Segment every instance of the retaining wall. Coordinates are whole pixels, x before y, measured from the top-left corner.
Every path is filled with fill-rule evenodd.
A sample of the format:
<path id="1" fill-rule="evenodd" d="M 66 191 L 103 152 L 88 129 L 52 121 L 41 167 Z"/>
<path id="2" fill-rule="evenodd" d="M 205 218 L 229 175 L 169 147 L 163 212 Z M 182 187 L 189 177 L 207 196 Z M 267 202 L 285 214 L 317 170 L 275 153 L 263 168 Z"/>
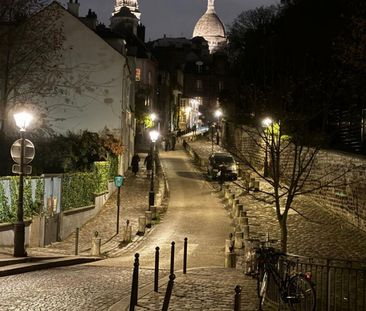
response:
<path id="1" fill-rule="evenodd" d="M 74 232 L 76 227 L 80 227 L 96 215 L 104 205 L 108 199 L 116 189 L 114 182 L 109 182 L 107 191 L 96 195 L 95 200 L 95 204 L 90 206 L 75 208 L 60 213 L 59 238 L 62 240 Z M 25 221 L 26 225 L 25 244 L 34 247 L 44 247 L 45 221 L 45 216 L 38 216 L 31 220 Z M 0 224 L 0 246 L 13 246 L 14 239 L 13 224 Z"/>
<path id="2" fill-rule="evenodd" d="M 347 153 L 328 150 L 321 150 L 317 155 L 309 177 L 308 188 L 319 185 L 321 179 L 331 180 L 336 179 L 334 183 L 336 186 L 322 188 L 309 194 L 314 198 L 314 204 L 320 204 L 335 213 L 341 216 L 347 221 L 353 224 L 366 232 L 366 157 Z M 255 140 L 256 134 L 256 130 L 245 126 L 235 125 L 227 123 L 223 130 L 223 144 L 234 154 L 244 154 L 258 170 L 262 170 L 264 165 L 265 149 Z M 291 148 L 287 149 L 287 158 L 292 153 Z M 287 170 L 291 171 L 291 165 L 288 165 Z M 286 153 L 281 157 L 286 160 Z"/>

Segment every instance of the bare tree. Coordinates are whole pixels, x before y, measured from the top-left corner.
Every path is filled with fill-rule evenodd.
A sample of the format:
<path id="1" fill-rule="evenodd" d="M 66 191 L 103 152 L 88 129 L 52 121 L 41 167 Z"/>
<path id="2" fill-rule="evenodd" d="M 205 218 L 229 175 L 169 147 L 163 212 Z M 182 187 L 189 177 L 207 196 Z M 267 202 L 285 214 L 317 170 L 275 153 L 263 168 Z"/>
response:
<path id="1" fill-rule="evenodd" d="M 270 185 L 270 190 L 261 189 L 260 191 L 267 196 L 269 203 L 274 204 L 277 218 L 281 234 L 281 248 L 283 252 L 287 252 L 288 231 L 287 222 L 290 209 L 304 218 L 306 216 L 297 211 L 293 206 L 294 199 L 302 195 L 315 193 L 325 188 L 343 186 L 349 183 L 347 175 L 353 168 L 352 164 L 345 163 L 335 168 L 334 166 L 326 168 L 319 169 L 317 158 L 320 152 L 320 145 L 308 145 L 309 141 L 305 137 L 295 133 L 291 136 L 284 133 L 284 129 L 280 121 L 276 122 L 269 122 L 264 127 L 258 126 L 257 128 L 249 127 L 245 127 L 242 139 L 245 143 L 241 146 L 236 146 L 234 152 L 258 178 Z M 306 135 L 303 131 L 301 135 Z M 243 148 L 244 144 L 247 148 Z"/>
<path id="2" fill-rule="evenodd" d="M 6 0 L 1 2 L 0 7 L 0 39 L 2 43 L 0 47 L 0 88 L 1 92 L 0 103 L 0 132 L 3 132 L 5 123 L 10 109 L 20 103 L 32 103 L 33 96 L 41 96 L 55 92 L 55 86 L 53 82 L 57 80 L 59 76 L 58 60 L 60 60 L 62 55 L 62 45 L 64 38 L 62 32 L 62 23 L 58 22 L 59 15 L 55 7 L 51 7 L 47 10 L 43 9 L 47 2 L 43 0 Z"/>

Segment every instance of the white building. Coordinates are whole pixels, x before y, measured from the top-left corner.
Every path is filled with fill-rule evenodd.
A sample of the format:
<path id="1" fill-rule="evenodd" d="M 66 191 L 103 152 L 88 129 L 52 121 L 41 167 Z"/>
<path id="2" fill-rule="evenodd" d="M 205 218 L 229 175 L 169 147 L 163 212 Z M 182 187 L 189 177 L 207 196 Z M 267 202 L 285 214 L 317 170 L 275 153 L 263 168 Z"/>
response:
<path id="1" fill-rule="evenodd" d="M 63 38 L 61 58 L 55 58 L 55 65 L 59 72 L 58 75 L 51 74 L 49 80 L 44 82 L 54 86 L 58 90 L 53 94 L 45 94 L 34 96 L 27 103 L 32 103 L 38 113 L 34 127 L 41 126 L 45 119 L 55 133 L 64 134 L 68 131 L 77 132 L 85 130 L 98 133 L 107 128 L 117 137 L 121 139 L 124 151 L 120 164 L 120 173 L 126 171 L 134 150 L 135 125 L 134 108 L 134 83 L 135 67 L 134 60 L 127 58 L 124 38 L 116 36 L 109 43 L 96 32 L 97 21 L 96 14 L 90 11 L 86 17 L 79 18 L 78 14 L 79 4 L 76 0 L 69 0 L 68 10 L 57 2 L 53 2 L 32 18 L 43 18 L 50 15 L 58 17 L 54 19 L 59 23 Z M 12 119 L 10 108 L 6 119 Z"/>

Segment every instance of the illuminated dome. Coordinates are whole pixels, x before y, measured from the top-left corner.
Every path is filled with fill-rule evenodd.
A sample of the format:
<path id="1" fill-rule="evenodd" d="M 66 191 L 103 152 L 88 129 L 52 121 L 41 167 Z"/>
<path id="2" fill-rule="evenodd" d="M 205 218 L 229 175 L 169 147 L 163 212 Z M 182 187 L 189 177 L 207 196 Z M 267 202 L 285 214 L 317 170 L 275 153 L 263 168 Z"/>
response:
<path id="1" fill-rule="evenodd" d="M 226 42 L 226 38 L 225 27 L 216 13 L 214 7 L 214 0 L 208 0 L 208 5 L 207 10 L 204 15 L 200 18 L 196 24 L 195 29 L 194 27 L 193 37 L 197 37 L 199 36 L 203 38 L 208 41 L 209 47 L 210 52 L 214 51 L 219 45 Z"/>

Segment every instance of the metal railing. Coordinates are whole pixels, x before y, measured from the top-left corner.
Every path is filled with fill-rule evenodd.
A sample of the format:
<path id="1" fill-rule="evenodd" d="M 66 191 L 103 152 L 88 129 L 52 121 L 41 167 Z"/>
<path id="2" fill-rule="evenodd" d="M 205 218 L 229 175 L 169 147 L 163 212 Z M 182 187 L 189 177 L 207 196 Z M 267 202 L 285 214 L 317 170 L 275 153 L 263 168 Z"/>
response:
<path id="1" fill-rule="evenodd" d="M 361 311 L 366 310 L 366 262 L 362 262 L 331 259 L 313 258 L 298 256 L 290 254 L 287 259 L 296 261 L 297 263 L 292 272 L 306 273 L 311 272 L 312 276 L 312 282 L 314 283 L 316 292 L 316 310 L 323 311 Z M 280 298 L 278 289 L 275 281 L 270 278 L 268 285 L 267 293 L 266 297 L 270 303 L 279 304 Z"/>

